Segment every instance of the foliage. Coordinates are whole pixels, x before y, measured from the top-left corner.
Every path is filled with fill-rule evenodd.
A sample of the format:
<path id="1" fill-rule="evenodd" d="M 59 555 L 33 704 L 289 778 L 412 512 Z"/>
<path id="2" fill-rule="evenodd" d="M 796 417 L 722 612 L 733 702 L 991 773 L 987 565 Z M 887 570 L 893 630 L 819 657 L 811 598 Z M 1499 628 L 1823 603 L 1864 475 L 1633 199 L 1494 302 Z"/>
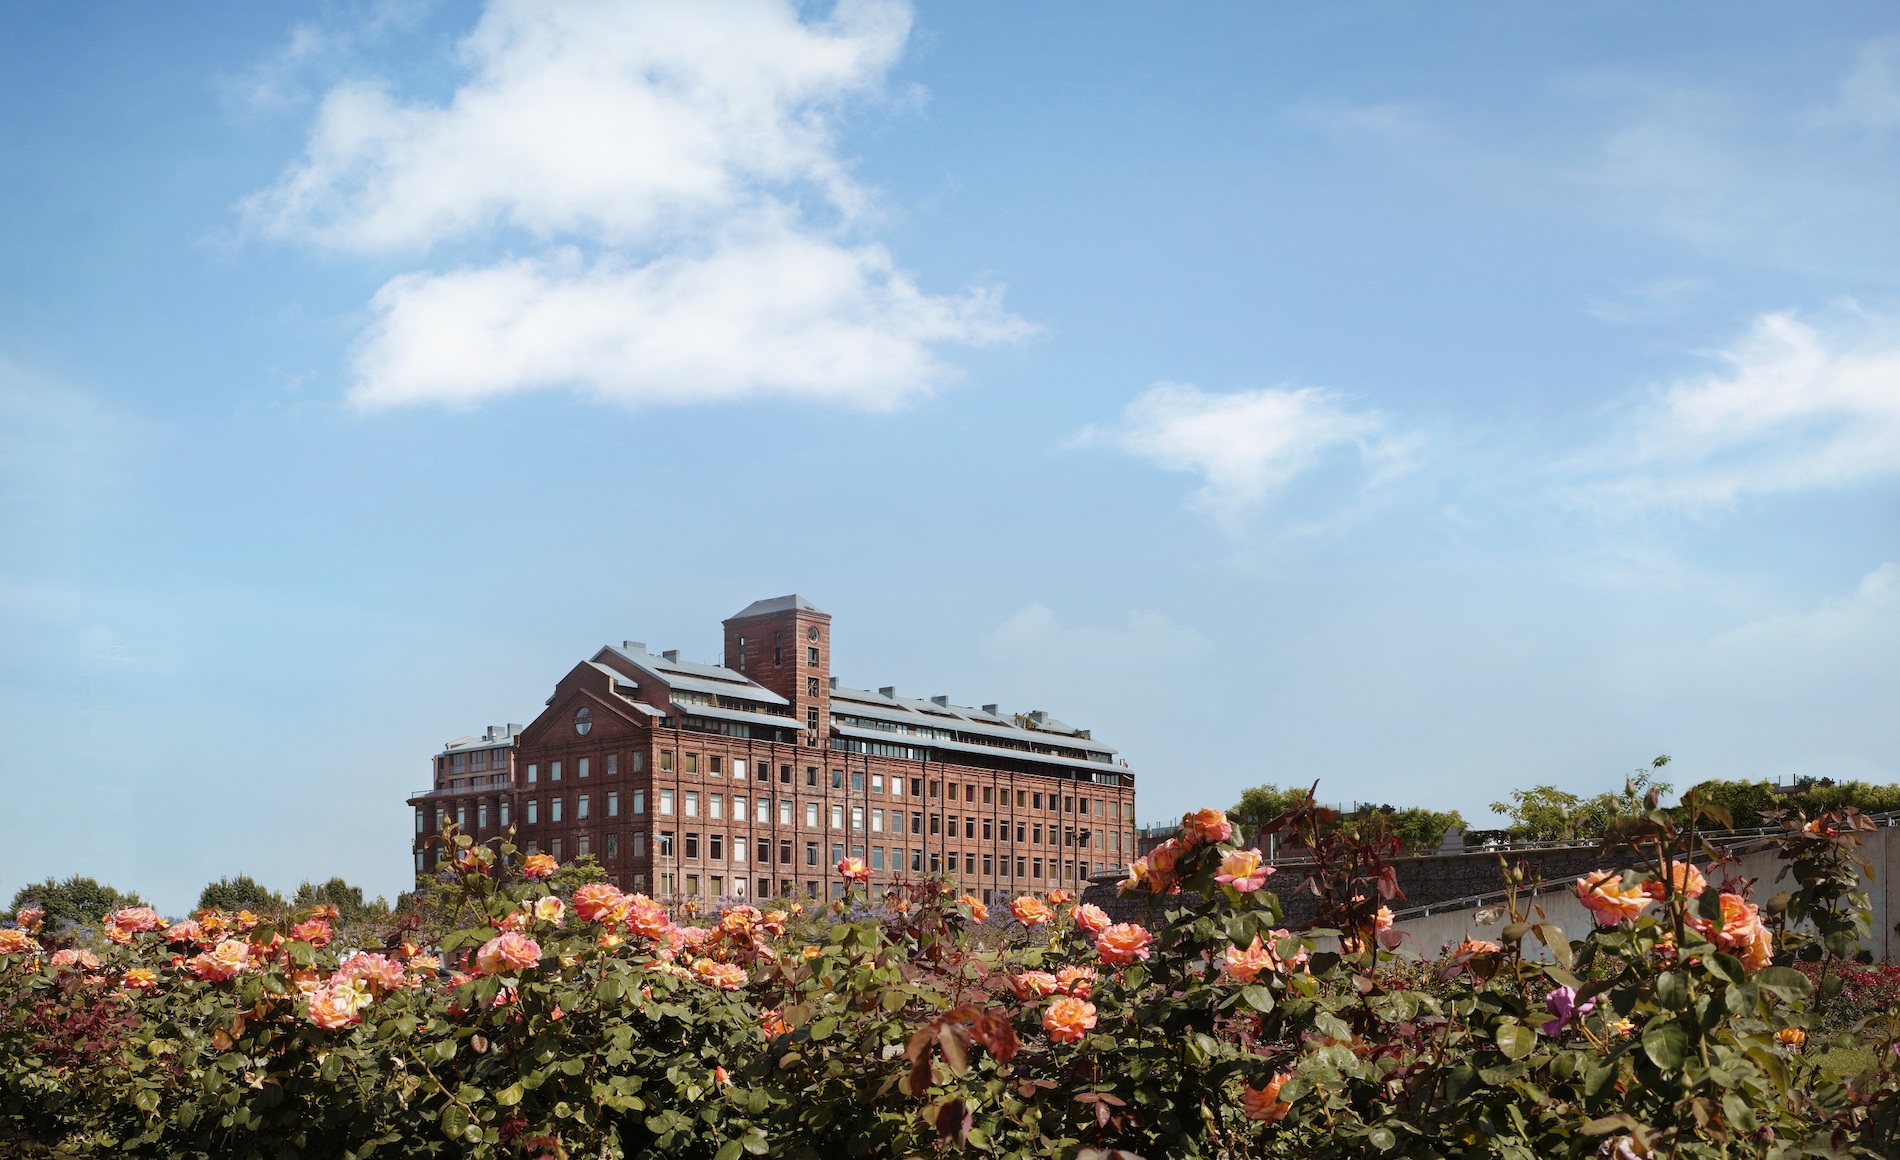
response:
<path id="1" fill-rule="evenodd" d="M 306 880 L 298 885 L 292 900 L 293 907 L 302 911 L 323 905 L 335 906 L 344 921 L 354 921 L 387 916 L 391 908 L 381 896 L 367 903 L 361 888 L 350 884 L 338 875 L 320 884 L 313 884 Z"/>
<path id="2" fill-rule="evenodd" d="M 1852 807 L 1864 813 L 1883 813 L 1900 809 L 1900 785 L 1875 785 L 1858 781 L 1835 783 L 1829 780 L 1804 780 L 1790 787 L 1778 787 L 1764 780 L 1742 781 L 1717 779 L 1700 783 L 1692 789 L 1704 802 L 1727 809 L 1738 828 L 1751 829 L 1772 824 L 1769 817 L 1777 811 L 1791 811 L 1814 816 L 1825 810 Z"/>
<path id="3" fill-rule="evenodd" d="M 1511 801 L 1492 803 L 1491 811 L 1510 817 L 1509 835 L 1513 840 L 1532 841 L 1601 838 L 1618 820 L 1641 815 L 1644 797 L 1649 793 L 1666 794 L 1671 788 L 1667 782 L 1656 779 L 1655 773 L 1671 760 L 1666 754 L 1655 758 L 1647 769 L 1636 770 L 1627 778 L 1621 793 L 1602 792 L 1588 799 L 1547 784 L 1510 792 Z"/>
<path id="4" fill-rule="evenodd" d="M 1336 818 L 1336 824 L 1354 833 L 1361 827 L 1376 825 L 1395 834 L 1407 852 L 1422 853 L 1438 849 L 1447 833 L 1454 828 L 1463 829 L 1466 821 L 1458 811 L 1441 812 L 1418 807 L 1396 808 L 1387 805 L 1366 808 Z M 1282 816 L 1309 799 L 1311 789 L 1283 788 L 1267 784 L 1246 790 L 1238 803 L 1226 812 L 1242 835 L 1252 835 L 1269 822 Z"/>
<path id="5" fill-rule="evenodd" d="M 344 952 L 328 904 L 280 925 L 212 911 L 170 928 L 148 910 L 117 913 L 96 956 L 28 916 L 0 932 L 0 1153 L 139 1156 L 812 1157 L 972 1153 L 1011 1157 L 1619 1157 L 1879 1157 L 1895 1152 L 1894 1028 L 1872 1024 L 1874 1063 L 1849 1085 L 1801 1046 L 1817 994 L 1844 994 L 1850 975 L 1839 955 L 1870 918 L 1853 851 L 1866 820 L 1845 810 L 1783 823 L 1784 891 L 1765 909 L 1690 867 L 1720 809 L 1660 810 L 1653 793 L 1610 826 L 1605 843 L 1628 867 L 1578 883 L 1599 925 L 1574 937 L 1513 897 L 1500 944 L 1468 943 L 1432 961 L 1404 948 L 1390 921 L 1399 838 L 1382 815 L 1353 828 L 1303 794 L 1264 829 L 1313 852 L 1288 888 L 1318 896 L 1314 926 L 1289 932 L 1260 855 L 1218 810 L 1188 815 L 1179 836 L 1132 865 L 1125 893 L 1147 921 L 1122 924 L 1059 893 L 1015 900 L 1006 917 L 928 880 L 802 912 L 733 907 L 701 918 L 598 883 L 557 889 L 552 860 L 445 832 L 453 856 L 420 894 L 433 921 L 455 921 L 434 946 L 393 942 L 384 953 Z"/>
<path id="6" fill-rule="evenodd" d="M 55 929 L 65 924 L 81 927 L 98 925 L 104 916 L 125 907 L 144 904 L 136 892 L 121 892 L 92 878 L 75 875 L 63 881 L 52 879 L 22 887 L 13 897 L 12 908 L 16 911 L 30 904 L 37 904 L 45 913 L 45 922 Z"/>
<path id="7" fill-rule="evenodd" d="M 234 912 L 247 910 L 255 913 L 275 916 L 288 909 L 289 905 L 281 895 L 257 882 L 245 873 L 229 878 L 222 878 L 206 885 L 201 892 L 196 909 Z M 308 905 L 300 898 L 299 905 Z"/>

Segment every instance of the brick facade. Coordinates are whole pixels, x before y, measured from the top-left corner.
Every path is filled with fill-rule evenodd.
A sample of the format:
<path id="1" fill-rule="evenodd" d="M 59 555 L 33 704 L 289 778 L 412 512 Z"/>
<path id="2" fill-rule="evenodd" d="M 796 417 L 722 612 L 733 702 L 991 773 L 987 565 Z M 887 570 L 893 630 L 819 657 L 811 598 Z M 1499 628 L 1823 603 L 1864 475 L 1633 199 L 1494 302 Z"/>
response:
<path id="1" fill-rule="evenodd" d="M 831 618 L 796 596 L 757 602 L 724 623 L 724 665 L 697 665 L 633 642 L 602 649 L 561 678 L 542 713 L 503 746 L 471 737 L 452 744 L 436 757 L 435 785 L 409 799 L 417 812 L 416 865 L 420 873 L 439 855 L 438 826 L 448 818 L 477 840 L 495 840 L 512 824 L 517 844 L 568 861 L 591 853 L 617 885 L 663 897 L 829 897 L 843 889 L 835 865 L 844 855 L 866 859 L 874 883 L 938 874 L 991 898 L 1063 887 L 1079 893 L 1089 876 L 1130 861 L 1135 841 L 1133 772 L 1088 734 L 1036 713 L 1019 715 L 899 697 L 893 690 L 842 689 L 831 676 Z M 474 784 L 467 757 L 454 773 L 458 752 L 505 748 L 508 780 Z"/>

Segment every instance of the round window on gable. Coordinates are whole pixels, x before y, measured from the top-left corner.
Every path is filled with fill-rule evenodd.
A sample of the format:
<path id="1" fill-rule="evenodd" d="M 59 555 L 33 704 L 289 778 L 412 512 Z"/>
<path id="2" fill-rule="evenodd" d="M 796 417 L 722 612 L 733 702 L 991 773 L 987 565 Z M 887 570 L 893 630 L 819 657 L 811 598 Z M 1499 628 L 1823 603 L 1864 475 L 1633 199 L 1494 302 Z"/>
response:
<path id="1" fill-rule="evenodd" d="M 809 626 L 807 632 L 808 641 L 815 643 L 820 639 L 820 629 L 816 626 Z"/>
<path id="2" fill-rule="evenodd" d="M 591 710 L 584 706 L 577 710 L 574 719 L 574 726 L 577 734 L 586 735 L 591 729 Z"/>

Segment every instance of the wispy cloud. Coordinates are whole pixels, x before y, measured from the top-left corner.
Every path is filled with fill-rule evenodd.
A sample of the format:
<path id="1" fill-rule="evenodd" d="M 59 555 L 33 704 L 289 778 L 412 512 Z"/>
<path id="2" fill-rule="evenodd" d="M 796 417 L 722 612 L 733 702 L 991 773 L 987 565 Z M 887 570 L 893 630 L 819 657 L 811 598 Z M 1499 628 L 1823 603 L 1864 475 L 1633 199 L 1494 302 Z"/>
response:
<path id="1" fill-rule="evenodd" d="M 1829 334 L 1789 313 L 1763 315 L 1744 338 L 1716 355 L 1722 370 L 1673 384 L 1638 402 L 1623 417 L 1619 434 L 1568 463 L 1567 470 L 1583 482 L 1565 488 L 1568 497 L 1605 508 L 1701 508 L 1729 504 L 1747 495 L 1852 485 L 1900 473 L 1900 339 L 1893 327 L 1870 322 Z"/>
<path id="2" fill-rule="evenodd" d="M 1339 394 L 1319 388 L 1270 388 L 1223 394 L 1207 392 L 1188 384 L 1162 382 L 1152 386 L 1128 404 L 1118 425 L 1087 427 L 1072 440 L 1072 444 L 1106 446 L 1149 461 L 1164 469 L 1198 475 L 1204 480 L 1193 506 L 1228 520 L 1271 497 L 1336 451 L 1351 450 L 1380 474 L 1402 467 L 1414 441 L 1395 435 L 1378 412 L 1355 409 Z"/>
<path id="3" fill-rule="evenodd" d="M 723 3 L 494 0 L 460 50 L 470 76 L 444 104 L 406 102 L 374 80 L 339 85 L 324 100 L 303 159 L 242 208 L 255 229 L 324 247 L 367 254 L 423 254 L 442 243 L 499 240 L 527 248 L 504 260 L 446 270 L 417 270 L 390 280 L 374 298 L 375 320 L 358 348 L 351 399 L 366 408 L 420 402 L 467 403 L 510 391 L 565 385 L 629 405 L 780 395 L 873 407 L 897 405 L 950 375 L 936 348 L 1016 339 L 1030 328 L 1004 311 L 994 290 L 942 296 L 924 293 L 881 246 L 863 239 L 874 195 L 853 178 L 835 140 L 837 110 L 878 90 L 909 36 L 910 8 L 899 0 L 843 0 L 826 20 L 805 19 L 788 0 L 729 0 Z"/>

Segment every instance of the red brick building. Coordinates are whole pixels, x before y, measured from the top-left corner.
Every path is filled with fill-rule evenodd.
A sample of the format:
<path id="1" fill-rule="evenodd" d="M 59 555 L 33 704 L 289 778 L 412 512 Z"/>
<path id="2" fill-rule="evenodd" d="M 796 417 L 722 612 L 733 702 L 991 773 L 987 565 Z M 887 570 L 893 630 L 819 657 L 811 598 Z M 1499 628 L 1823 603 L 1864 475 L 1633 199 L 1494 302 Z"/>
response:
<path id="1" fill-rule="evenodd" d="M 875 883 L 940 873 L 987 897 L 1085 886 L 1088 876 L 1131 861 L 1135 845 L 1133 773 L 1111 748 L 1039 711 L 1019 714 L 897 696 L 895 689 L 844 689 L 831 676 L 831 618 L 796 595 L 756 602 L 724 622 L 724 665 L 683 662 L 676 651 L 653 655 L 638 641 L 603 648 L 565 674 L 535 721 L 452 742 L 435 759 L 434 786 L 414 795 L 417 870 L 441 855 L 434 836 L 445 819 L 481 841 L 515 826 L 517 845 L 568 861 L 591 853 L 620 887 L 666 897 L 832 896 L 843 888 L 834 866 L 846 855 L 865 859 Z"/>

